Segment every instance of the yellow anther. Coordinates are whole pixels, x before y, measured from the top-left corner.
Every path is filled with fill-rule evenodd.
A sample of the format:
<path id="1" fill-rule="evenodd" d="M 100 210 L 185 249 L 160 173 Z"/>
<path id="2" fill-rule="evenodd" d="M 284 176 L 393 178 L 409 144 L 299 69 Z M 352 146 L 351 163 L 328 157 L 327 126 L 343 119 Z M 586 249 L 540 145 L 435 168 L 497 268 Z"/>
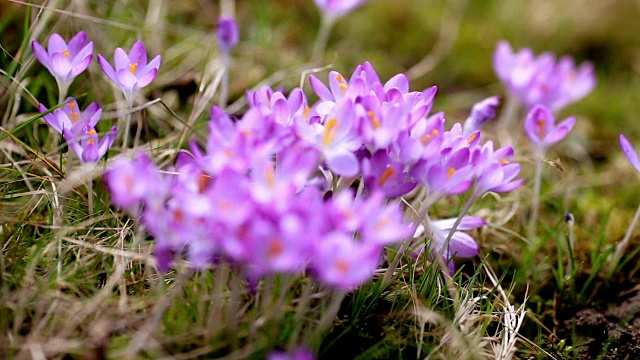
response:
<path id="1" fill-rule="evenodd" d="M 234 154 L 235 153 L 231 150 L 228 149 L 224 151 L 224 153 L 228 158 L 232 158 Z"/>
<path id="2" fill-rule="evenodd" d="M 437 129 L 433 129 L 431 133 L 424 136 L 420 139 L 421 142 L 426 145 L 430 140 L 438 135 L 439 135 L 439 131 Z"/>
<path id="3" fill-rule="evenodd" d="M 368 111 L 367 114 L 371 122 L 374 129 L 378 129 L 381 126 L 380 121 L 375 115 L 376 114 L 372 111 Z"/>
<path id="4" fill-rule="evenodd" d="M 139 63 L 131 63 L 129 67 L 130 68 L 130 72 L 135 75 L 137 70 L 138 64 Z"/>
<path id="5" fill-rule="evenodd" d="M 71 119 L 73 123 L 75 123 L 79 120 L 79 116 L 78 112 L 73 111 L 71 112 L 70 113 Z"/>
<path id="6" fill-rule="evenodd" d="M 447 179 L 451 179 L 452 176 L 456 173 L 456 169 L 455 169 L 452 167 L 450 167 L 447 172 Z"/>
<path id="7" fill-rule="evenodd" d="M 510 161 L 504 158 L 501 158 L 500 160 L 500 164 L 502 165 L 506 165 L 510 164 Z"/>
<path id="8" fill-rule="evenodd" d="M 70 55 L 69 51 L 65 49 L 66 50 L 61 51 L 61 52 L 66 58 L 70 59 Z"/>
<path id="9" fill-rule="evenodd" d="M 344 78 L 342 74 L 338 74 L 335 79 L 337 81 L 341 83 L 344 83 L 345 82 Z"/>
<path id="10" fill-rule="evenodd" d="M 468 141 L 467 139 L 467 144 L 468 146 L 471 145 L 472 142 L 476 139 L 477 135 L 474 133 L 472 133 L 469 137 Z"/>
<path id="11" fill-rule="evenodd" d="M 391 177 L 395 177 L 396 175 L 396 173 L 394 169 L 392 168 L 387 168 L 383 173 L 378 183 L 379 186 L 381 186 L 385 184 Z"/>
<path id="12" fill-rule="evenodd" d="M 337 119 L 333 118 L 329 120 L 328 120 L 325 126 L 325 132 L 324 136 L 323 141 L 325 145 L 329 145 L 334 139 L 336 134 L 337 129 L 336 127 L 339 123 Z"/>
<path id="13" fill-rule="evenodd" d="M 267 184 L 270 189 L 274 189 L 276 184 L 276 181 L 275 170 L 273 166 L 270 166 L 265 169 L 265 177 Z"/>
<path id="14" fill-rule="evenodd" d="M 339 86 L 342 91 L 345 92 L 348 88 L 347 84 L 343 83 L 342 82 Z"/>
<path id="15" fill-rule="evenodd" d="M 303 115 L 304 119 L 308 119 L 310 111 L 311 111 L 311 108 L 307 105 L 304 110 Z"/>

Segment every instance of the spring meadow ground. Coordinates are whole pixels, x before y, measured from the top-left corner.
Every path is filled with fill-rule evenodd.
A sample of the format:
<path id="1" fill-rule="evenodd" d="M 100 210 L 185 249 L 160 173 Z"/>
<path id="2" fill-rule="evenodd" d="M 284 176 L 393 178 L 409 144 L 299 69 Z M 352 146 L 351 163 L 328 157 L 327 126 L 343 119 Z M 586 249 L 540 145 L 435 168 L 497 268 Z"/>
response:
<path id="1" fill-rule="evenodd" d="M 634 231 L 640 199 L 640 163 L 634 149 L 640 146 L 640 4 L 633 1 L 381 0 L 359 1 L 268 0 L 0 1 L 0 359 L 514 359 L 640 359 L 640 229 Z"/>

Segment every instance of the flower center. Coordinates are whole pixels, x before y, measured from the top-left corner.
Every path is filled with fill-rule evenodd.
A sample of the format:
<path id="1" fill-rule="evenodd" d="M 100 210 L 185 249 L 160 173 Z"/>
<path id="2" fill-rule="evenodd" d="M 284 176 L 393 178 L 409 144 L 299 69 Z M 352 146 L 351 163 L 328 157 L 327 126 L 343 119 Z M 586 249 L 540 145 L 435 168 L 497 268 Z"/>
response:
<path id="1" fill-rule="evenodd" d="M 86 145 L 94 144 L 96 141 L 96 133 L 95 129 L 92 128 L 88 130 L 87 133 L 89 137 L 86 142 Z"/>
<path id="2" fill-rule="evenodd" d="M 447 179 L 451 179 L 456 172 L 456 169 L 452 167 L 450 167 L 447 172 Z"/>
<path id="3" fill-rule="evenodd" d="M 542 119 L 538 119 L 536 122 L 535 130 L 540 137 L 544 137 L 545 135 L 545 126 L 546 128 L 545 121 Z"/>
<path id="4" fill-rule="evenodd" d="M 132 63 L 129 65 L 129 69 L 131 73 L 135 75 L 137 70 L 138 64 L 139 63 Z"/>
<path id="5" fill-rule="evenodd" d="M 70 59 L 70 54 L 68 50 L 66 49 L 60 52 L 68 59 Z"/>
<path id="6" fill-rule="evenodd" d="M 424 136 L 419 140 L 425 145 L 433 138 L 439 135 L 439 131 L 437 129 L 433 129 L 431 133 Z"/>

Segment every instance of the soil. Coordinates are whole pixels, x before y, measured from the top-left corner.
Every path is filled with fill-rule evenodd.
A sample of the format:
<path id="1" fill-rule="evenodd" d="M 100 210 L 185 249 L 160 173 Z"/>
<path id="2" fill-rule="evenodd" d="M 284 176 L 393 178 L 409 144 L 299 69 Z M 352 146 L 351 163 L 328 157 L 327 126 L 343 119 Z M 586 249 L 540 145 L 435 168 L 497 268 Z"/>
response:
<path id="1" fill-rule="evenodd" d="M 573 346 L 574 352 L 565 352 L 559 351 L 559 341 L 555 341 L 548 349 L 550 353 L 560 359 L 568 358 L 587 359 L 640 359 L 640 290 L 636 287 L 632 290 L 618 294 L 614 291 L 602 291 L 601 295 L 604 304 L 576 309 L 574 321 L 571 315 L 571 309 L 559 307 L 557 314 L 559 320 L 563 318 L 556 328 L 558 339 L 578 339 Z"/>

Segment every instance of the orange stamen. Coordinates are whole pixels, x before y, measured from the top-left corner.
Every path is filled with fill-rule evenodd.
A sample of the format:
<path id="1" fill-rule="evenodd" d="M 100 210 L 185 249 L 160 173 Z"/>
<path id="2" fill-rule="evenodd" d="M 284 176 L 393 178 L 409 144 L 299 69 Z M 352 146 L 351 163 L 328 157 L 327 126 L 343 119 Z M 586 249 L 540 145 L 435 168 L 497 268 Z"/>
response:
<path id="1" fill-rule="evenodd" d="M 139 63 L 131 63 L 129 67 L 130 67 L 130 72 L 135 75 L 137 70 L 138 64 Z"/>
<path id="2" fill-rule="evenodd" d="M 426 145 L 430 140 L 438 135 L 439 135 L 439 131 L 437 129 L 433 129 L 431 133 L 426 135 L 422 137 L 420 141 L 424 144 Z"/>
<path id="3" fill-rule="evenodd" d="M 536 121 L 536 128 L 537 132 L 540 137 L 544 137 L 545 135 L 545 121 L 542 119 L 540 119 Z"/>
<path id="4" fill-rule="evenodd" d="M 272 258 L 280 254 L 284 248 L 282 241 L 278 238 L 274 238 L 269 243 L 267 249 L 267 253 L 268 257 Z"/>
<path id="5" fill-rule="evenodd" d="M 447 179 L 451 179 L 452 176 L 456 173 L 456 169 L 455 169 L 452 167 L 450 167 L 447 172 Z"/>
<path id="6" fill-rule="evenodd" d="M 387 168 L 383 173 L 378 183 L 379 186 L 381 186 L 385 184 L 389 179 L 389 178 L 397 176 L 396 175 L 396 173 L 394 169 L 392 168 Z"/>
<path id="7" fill-rule="evenodd" d="M 333 118 L 329 120 L 328 120 L 326 125 L 325 128 L 325 132 L 324 136 L 323 141 L 325 145 L 329 145 L 334 139 L 337 131 L 336 127 L 339 123 L 337 119 Z"/>
<path id="8" fill-rule="evenodd" d="M 477 135 L 473 133 L 469 136 L 469 140 L 468 138 L 467 144 L 468 146 L 471 145 L 472 142 L 476 139 Z"/>
<path id="9" fill-rule="evenodd" d="M 337 271 L 344 275 L 348 272 L 349 268 L 350 267 L 348 262 L 347 261 L 343 259 L 339 259 L 334 265 Z"/>
<path id="10" fill-rule="evenodd" d="M 368 111 L 367 114 L 371 122 L 374 129 L 376 129 L 380 128 L 381 124 L 380 125 L 380 120 L 376 117 L 374 112 L 372 111 Z"/>
<path id="11" fill-rule="evenodd" d="M 510 164 L 510 161 L 504 158 L 501 158 L 500 160 L 500 164 L 502 165 L 506 165 Z"/>
<path id="12" fill-rule="evenodd" d="M 70 59 L 70 55 L 69 51 L 65 49 L 66 50 L 61 51 L 61 52 L 66 58 Z"/>

